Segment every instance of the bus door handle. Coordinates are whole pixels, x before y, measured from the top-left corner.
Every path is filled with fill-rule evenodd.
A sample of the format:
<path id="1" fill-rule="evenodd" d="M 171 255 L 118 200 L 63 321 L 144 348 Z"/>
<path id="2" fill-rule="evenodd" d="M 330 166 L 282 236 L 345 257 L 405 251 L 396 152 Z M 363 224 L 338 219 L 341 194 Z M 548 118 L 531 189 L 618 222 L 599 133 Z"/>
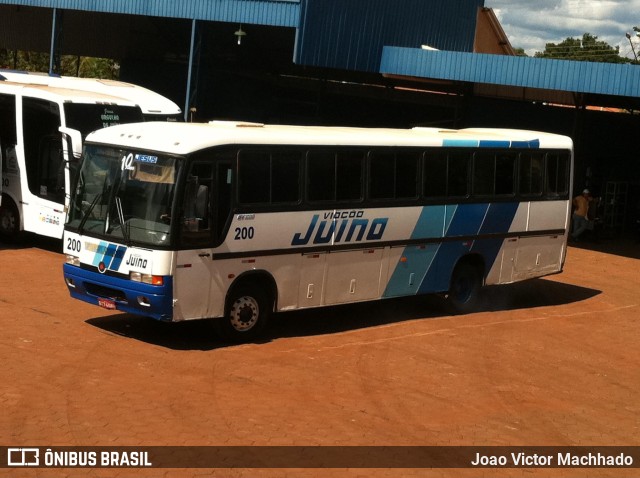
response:
<path id="1" fill-rule="evenodd" d="M 199 253 L 198 256 L 203 258 L 207 257 L 211 257 L 211 254 L 209 253 Z"/>

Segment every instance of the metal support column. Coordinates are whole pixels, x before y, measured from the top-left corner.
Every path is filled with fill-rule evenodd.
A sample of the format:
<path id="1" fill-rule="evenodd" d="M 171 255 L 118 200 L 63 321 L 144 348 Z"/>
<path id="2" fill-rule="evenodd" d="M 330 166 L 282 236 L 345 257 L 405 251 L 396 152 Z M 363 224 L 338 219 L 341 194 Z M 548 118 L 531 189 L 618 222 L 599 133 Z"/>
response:
<path id="1" fill-rule="evenodd" d="M 200 38 L 197 26 L 197 21 L 195 18 L 192 22 L 192 26 L 190 50 L 189 59 L 187 80 L 186 93 L 186 98 L 184 112 L 184 117 L 185 121 L 189 121 L 191 112 L 191 107 L 197 96 L 197 85 L 199 77 L 197 68 L 194 75 L 194 65 L 199 66 L 199 62 L 201 38 Z"/>
<path id="2" fill-rule="evenodd" d="M 49 75 L 59 74 L 61 73 L 60 52 L 60 46 L 63 28 L 63 11 L 55 7 L 53 10 L 50 57 L 49 68 Z"/>

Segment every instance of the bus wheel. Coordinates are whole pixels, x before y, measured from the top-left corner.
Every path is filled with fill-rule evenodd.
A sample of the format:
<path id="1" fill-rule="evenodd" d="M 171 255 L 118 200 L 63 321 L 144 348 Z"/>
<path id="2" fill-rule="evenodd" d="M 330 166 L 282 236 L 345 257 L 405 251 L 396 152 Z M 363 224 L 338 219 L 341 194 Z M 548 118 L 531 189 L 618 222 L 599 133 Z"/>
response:
<path id="1" fill-rule="evenodd" d="M 19 231 L 20 218 L 17 208 L 11 199 L 7 196 L 3 196 L 1 205 L 0 206 L 0 236 L 3 240 L 12 241 L 17 238 Z"/>
<path id="2" fill-rule="evenodd" d="M 218 333 L 226 340 L 237 343 L 241 343 L 255 340 L 261 333 L 264 329 L 269 315 L 269 302 L 265 293 L 261 290 L 255 287 L 239 287 L 233 291 L 229 298 L 227 308 L 227 312 L 224 318 L 217 320 L 217 325 Z"/>
<path id="3" fill-rule="evenodd" d="M 456 266 L 453 272 L 450 285 L 450 289 L 447 296 L 448 301 L 454 312 L 461 313 L 468 313 L 474 311 L 479 304 L 482 285 L 482 279 L 480 270 L 472 264 L 466 262 L 462 262 Z"/>

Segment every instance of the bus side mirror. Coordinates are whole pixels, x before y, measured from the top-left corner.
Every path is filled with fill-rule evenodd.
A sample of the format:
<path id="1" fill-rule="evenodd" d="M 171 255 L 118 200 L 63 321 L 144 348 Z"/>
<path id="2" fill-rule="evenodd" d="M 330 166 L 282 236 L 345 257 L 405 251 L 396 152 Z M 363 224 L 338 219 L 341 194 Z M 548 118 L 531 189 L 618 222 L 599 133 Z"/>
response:
<path id="1" fill-rule="evenodd" d="M 70 161 L 72 159 L 80 159 L 82 152 L 82 136 L 80 131 L 73 129 L 65 127 L 59 127 L 59 132 L 62 133 L 64 142 L 66 146 L 66 148 L 64 157 L 66 161 Z M 73 153 L 70 156 L 69 152 Z"/>

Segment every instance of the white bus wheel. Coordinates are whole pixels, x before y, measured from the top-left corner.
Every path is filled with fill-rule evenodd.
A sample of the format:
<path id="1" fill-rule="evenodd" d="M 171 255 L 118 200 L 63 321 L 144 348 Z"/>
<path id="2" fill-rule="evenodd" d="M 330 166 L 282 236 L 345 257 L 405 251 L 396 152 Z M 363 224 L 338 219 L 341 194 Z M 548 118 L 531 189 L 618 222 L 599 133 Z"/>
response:
<path id="1" fill-rule="evenodd" d="M 266 325 L 269 313 L 269 302 L 265 293 L 260 289 L 256 287 L 239 287 L 230 294 L 228 301 L 227 312 L 224 318 L 217 320 L 219 334 L 225 339 L 234 342 L 239 343 L 254 340 L 260 335 Z"/>

